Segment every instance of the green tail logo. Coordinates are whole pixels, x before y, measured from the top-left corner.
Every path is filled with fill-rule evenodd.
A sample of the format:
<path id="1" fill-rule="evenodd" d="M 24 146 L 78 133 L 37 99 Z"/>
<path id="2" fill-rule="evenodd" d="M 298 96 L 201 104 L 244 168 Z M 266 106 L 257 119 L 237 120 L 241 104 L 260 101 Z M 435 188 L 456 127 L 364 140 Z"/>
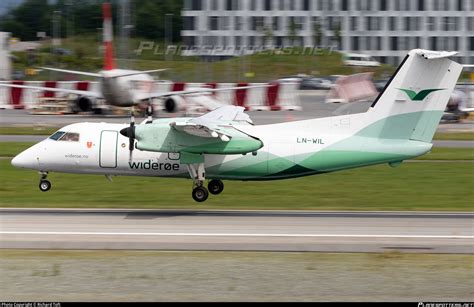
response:
<path id="1" fill-rule="evenodd" d="M 430 94 L 437 91 L 443 90 L 445 89 L 426 89 L 421 91 L 417 93 L 415 91 L 407 89 L 402 89 L 400 88 L 398 89 L 406 93 L 409 98 L 413 101 L 422 101 Z"/>

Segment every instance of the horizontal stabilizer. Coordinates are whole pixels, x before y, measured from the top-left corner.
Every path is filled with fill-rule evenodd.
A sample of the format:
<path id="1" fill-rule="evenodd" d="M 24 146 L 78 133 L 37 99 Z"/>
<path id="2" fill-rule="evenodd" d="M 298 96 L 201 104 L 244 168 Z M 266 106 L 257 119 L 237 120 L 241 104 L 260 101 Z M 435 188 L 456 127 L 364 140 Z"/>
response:
<path id="1" fill-rule="evenodd" d="M 416 51 L 416 55 L 417 54 L 428 60 L 439 59 L 444 58 L 448 58 L 452 56 L 454 56 L 458 54 L 458 52 L 438 51 L 424 50 L 420 49 Z"/>

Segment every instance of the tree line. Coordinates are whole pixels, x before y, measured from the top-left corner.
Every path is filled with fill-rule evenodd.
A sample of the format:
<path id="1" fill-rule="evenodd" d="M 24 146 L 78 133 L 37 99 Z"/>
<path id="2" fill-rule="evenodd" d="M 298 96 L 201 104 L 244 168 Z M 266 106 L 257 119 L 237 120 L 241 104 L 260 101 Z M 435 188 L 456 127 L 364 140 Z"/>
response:
<path id="1" fill-rule="evenodd" d="M 25 40 L 37 40 L 37 32 L 45 32 L 47 36 L 51 37 L 53 32 L 53 19 L 55 15 L 59 23 L 56 27 L 63 38 L 70 35 L 97 33 L 98 28 L 102 28 L 102 1 L 96 0 L 58 0 L 54 3 L 50 4 L 48 0 L 26 0 L 21 4 L 0 17 L 0 31 L 11 32 L 13 36 Z M 165 38 L 165 30 L 166 14 L 172 14 L 168 21 L 171 26 L 174 41 L 179 41 L 182 24 L 181 13 L 183 1 L 169 0 L 130 0 L 129 20 L 132 25 L 131 36 L 160 40 Z M 120 0 L 111 0 L 115 35 L 119 30 Z"/>

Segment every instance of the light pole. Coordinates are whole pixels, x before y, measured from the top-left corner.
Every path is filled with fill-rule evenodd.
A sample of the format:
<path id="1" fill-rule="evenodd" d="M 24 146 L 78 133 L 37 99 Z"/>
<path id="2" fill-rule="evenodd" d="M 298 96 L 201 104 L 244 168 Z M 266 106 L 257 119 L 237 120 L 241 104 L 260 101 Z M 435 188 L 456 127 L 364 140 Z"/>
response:
<path id="1" fill-rule="evenodd" d="M 98 58 L 100 59 L 102 58 L 103 44 L 103 28 L 99 27 L 101 28 L 96 28 L 98 37 L 97 45 L 98 51 Z"/>
<path id="2" fill-rule="evenodd" d="M 55 65 L 57 67 L 59 63 L 59 52 L 58 48 L 61 44 L 60 37 L 61 33 L 60 22 L 61 15 L 61 11 L 53 11 L 52 22 L 52 47 L 51 51 L 54 59 Z M 56 73 L 51 71 L 50 72 L 50 79 L 55 79 L 56 75 Z"/>
<path id="3" fill-rule="evenodd" d="M 122 62 L 123 67 L 129 68 L 127 62 L 129 55 L 129 43 L 130 33 L 134 27 L 130 21 L 130 0 L 121 0 L 120 11 L 120 37 L 119 54 L 121 59 L 123 63 Z"/>
<path id="4" fill-rule="evenodd" d="M 172 19 L 174 15 L 170 13 L 167 13 L 165 16 L 165 60 L 168 61 L 172 60 L 172 54 L 168 54 L 168 46 L 171 44 L 172 40 L 172 34 L 173 36 L 172 29 Z"/>

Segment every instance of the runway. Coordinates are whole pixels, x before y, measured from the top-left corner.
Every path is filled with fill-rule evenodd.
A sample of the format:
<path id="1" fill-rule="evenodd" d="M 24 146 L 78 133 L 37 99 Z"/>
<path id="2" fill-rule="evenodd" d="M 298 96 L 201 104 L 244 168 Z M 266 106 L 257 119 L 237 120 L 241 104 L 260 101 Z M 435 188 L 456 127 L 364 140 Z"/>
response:
<path id="1" fill-rule="evenodd" d="M 31 209 L 0 209 L 0 248 L 51 249 L 86 249 L 155 250 L 202 250 L 225 251 L 296 251 L 319 252 L 385 252 L 389 251 L 435 253 L 474 253 L 474 213 L 352 212 L 253 211 L 146 210 L 105 210 Z"/>

